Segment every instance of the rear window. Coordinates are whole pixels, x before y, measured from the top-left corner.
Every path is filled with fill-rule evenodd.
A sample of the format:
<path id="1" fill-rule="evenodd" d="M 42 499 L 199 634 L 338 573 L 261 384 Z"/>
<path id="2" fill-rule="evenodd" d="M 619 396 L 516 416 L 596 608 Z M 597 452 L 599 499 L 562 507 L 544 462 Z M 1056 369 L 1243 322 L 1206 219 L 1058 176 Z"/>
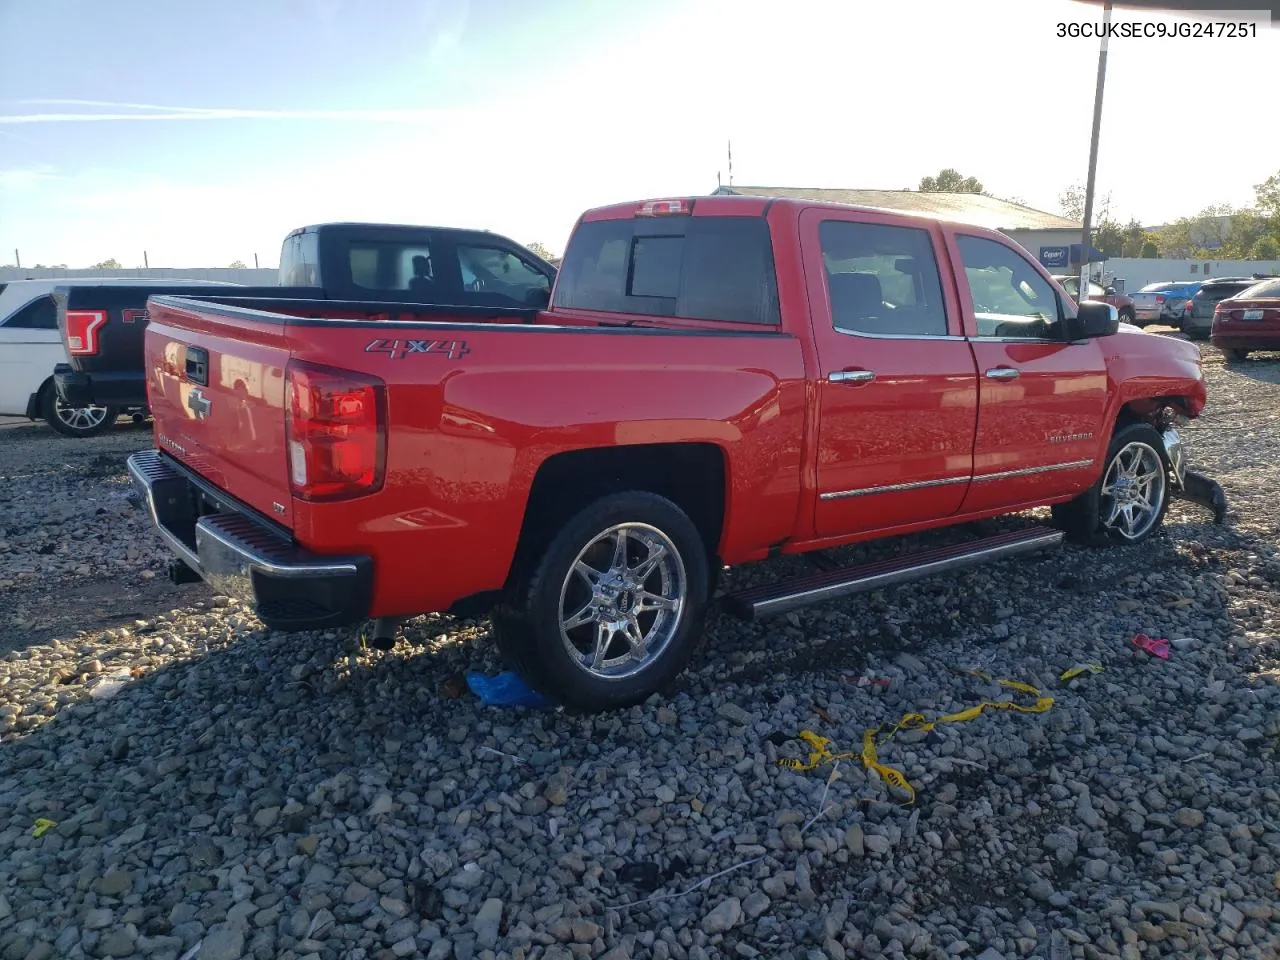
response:
<path id="1" fill-rule="evenodd" d="M 1201 299 L 1213 302 L 1220 301 L 1237 295 L 1251 285 L 1247 283 L 1211 284 L 1202 287 L 1198 295 Z"/>
<path id="2" fill-rule="evenodd" d="M 1179 285 L 1167 282 L 1153 283 L 1143 286 L 1139 292 L 1146 293 L 1164 292 L 1179 289 Z"/>
<path id="3" fill-rule="evenodd" d="M 705 320 L 776 325 L 780 322 L 772 246 L 767 221 L 753 217 L 675 217 L 671 218 L 599 221 L 580 224 L 574 233 L 565 254 L 555 292 L 554 306 L 561 308 Z"/>
<path id="4" fill-rule="evenodd" d="M 1248 288 L 1236 296 L 1241 299 L 1251 299 L 1280 298 L 1280 279 L 1273 279 L 1260 282 Z"/>
<path id="5" fill-rule="evenodd" d="M 286 238 L 282 246 L 279 274 L 279 283 L 283 286 L 292 286 L 313 287 L 320 286 L 319 277 L 319 264 L 317 235 L 314 231 L 293 234 Z"/>

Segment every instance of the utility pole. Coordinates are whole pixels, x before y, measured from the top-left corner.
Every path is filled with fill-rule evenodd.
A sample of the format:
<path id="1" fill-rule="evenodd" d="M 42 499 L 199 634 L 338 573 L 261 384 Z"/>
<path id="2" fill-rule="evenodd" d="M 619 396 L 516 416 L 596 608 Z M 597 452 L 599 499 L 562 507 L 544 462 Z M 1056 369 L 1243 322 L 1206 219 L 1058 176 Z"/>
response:
<path id="1" fill-rule="evenodd" d="M 728 141 L 728 183 L 731 188 L 733 184 L 732 161 L 731 141 Z"/>
<path id="2" fill-rule="evenodd" d="M 1101 40 L 1097 71 L 1088 171 L 1082 232 L 1082 248 L 1077 303 L 1082 302 L 1087 295 L 1091 245 L 1091 223 L 1094 199 L 1097 159 L 1108 47 L 1108 37 L 1106 31 L 1110 27 L 1112 11 L 1112 0 L 1106 0 L 1104 7 L 1104 32 Z"/>
<path id="3" fill-rule="evenodd" d="M 14 252 L 15 256 L 15 263 L 16 267 L 20 269 L 21 265 L 20 256 L 18 248 L 15 248 Z"/>
<path id="4" fill-rule="evenodd" d="M 256 252 L 253 255 L 255 269 L 259 269 L 259 265 L 258 256 Z"/>
<path id="5" fill-rule="evenodd" d="M 144 268 L 149 269 L 149 263 L 147 251 L 144 250 Z"/>

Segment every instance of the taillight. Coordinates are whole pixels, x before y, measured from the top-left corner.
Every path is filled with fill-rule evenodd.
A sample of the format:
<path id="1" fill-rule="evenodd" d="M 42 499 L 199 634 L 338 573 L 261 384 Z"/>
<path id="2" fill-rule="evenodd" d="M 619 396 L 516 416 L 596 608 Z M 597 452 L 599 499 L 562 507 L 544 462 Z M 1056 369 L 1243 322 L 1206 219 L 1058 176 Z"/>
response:
<path id="1" fill-rule="evenodd" d="M 96 355 L 99 350 L 98 332 L 107 322 L 107 311 L 93 310 L 68 310 L 66 314 L 66 328 L 68 353 L 75 356 Z"/>
<path id="2" fill-rule="evenodd" d="M 1157 305 L 1163 304 L 1167 298 L 1163 295 L 1157 294 L 1155 298 Z"/>
<path id="3" fill-rule="evenodd" d="M 291 484 L 294 495 L 307 501 L 345 499 L 375 492 L 382 486 L 385 467 L 386 445 L 386 417 L 385 384 L 379 379 L 356 373 L 289 361 L 286 373 L 286 433 Z"/>

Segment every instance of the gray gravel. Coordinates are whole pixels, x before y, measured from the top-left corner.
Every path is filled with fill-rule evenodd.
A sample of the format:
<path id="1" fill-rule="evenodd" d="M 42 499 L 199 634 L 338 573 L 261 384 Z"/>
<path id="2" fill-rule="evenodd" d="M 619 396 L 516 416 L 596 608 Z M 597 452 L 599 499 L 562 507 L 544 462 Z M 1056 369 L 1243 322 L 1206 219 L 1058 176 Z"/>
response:
<path id="1" fill-rule="evenodd" d="M 129 496 L 121 457 L 150 443 L 148 430 L 125 427 L 90 441 L 66 440 L 39 426 L 0 433 L 0 959 L 94 957 L 233 958 L 751 958 L 1274 957 L 1280 949 L 1280 685 L 1280 465 L 1280 361 L 1257 358 L 1227 369 L 1209 347 L 1210 411 L 1186 430 L 1193 463 L 1224 482 L 1233 508 L 1227 527 L 1211 527 L 1201 509 L 1175 502 L 1164 535 L 1141 547 L 1100 551 L 1073 548 L 887 591 L 750 627 L 713 614 L 704 646 L 676 687 L 642 707 L 599 717 L 483 707 L 456 682 L 464 669 L 499 669 L 484 623 L 419 617 L 391 653 L 356 652 L 347 634 L 266 632 L 248 610 L 197 585 L 175 589 L 162 579 L 166 558 Z M 916 709 L 934 717 L 1008 692 L 955 667 L 1031 683 L 1056 700 L 1045 714 L 989 711 L 975 721 L 898 734 L 879 751 L 919 792 L 906 807 L 855 759 L 795 773 L 775 761 L 806 754 L 795 734 L 809 728 L 856 752 L 864 730 Z M 1167 663 L 1135 651 L 1128 641 L 1138 630 L 1178 641 Z M 730 574 L 729 586 L 805 569 L 792 558 Z M 1063 685 L 1061 671 L 1090 660 L 1105 668 Z M 902 550 L 901 542 L 842 551 L 850 559 Z M 888 688 L 845 682 L 855 674 L 889 679 Z M 914 541 L 934 544 L 964 534 L 944 531 Z M 37 839 L 37 817 L 57 822 Z"/>

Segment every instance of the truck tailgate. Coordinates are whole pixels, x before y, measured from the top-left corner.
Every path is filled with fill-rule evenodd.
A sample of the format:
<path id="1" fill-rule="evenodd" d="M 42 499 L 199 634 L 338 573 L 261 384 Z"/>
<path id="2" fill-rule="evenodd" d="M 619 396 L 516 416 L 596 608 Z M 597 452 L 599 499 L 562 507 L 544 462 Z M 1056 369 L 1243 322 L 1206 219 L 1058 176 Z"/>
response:
<path id="1" fill-rule="evenodd" d="M 161 297 L 148 301 L 150 323 L 145 342 L 147 388 L 158 448 L 220 489 L 234 491 L 237 499 L 275 522 L 289 527 L 293 518 L 285 430 L 285 368 L 290 356 L 287 326 L 256 322 L 242 315 L 222 321 L 214 310 L 193 311 Z"/>

